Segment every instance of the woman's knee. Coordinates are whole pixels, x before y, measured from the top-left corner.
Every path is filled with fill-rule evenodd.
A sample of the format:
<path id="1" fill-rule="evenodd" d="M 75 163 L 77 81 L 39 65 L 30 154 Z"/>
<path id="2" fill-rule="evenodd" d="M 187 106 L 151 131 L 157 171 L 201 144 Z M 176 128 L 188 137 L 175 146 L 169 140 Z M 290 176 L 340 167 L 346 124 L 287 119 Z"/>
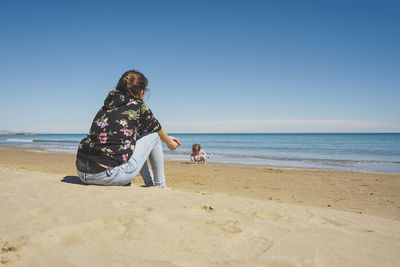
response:
<path id="1" fill-rule="evenodd" d="M 141 140 L 146 140 L 148 139 L 156 141 L 160 141 L 160 139 L 158 135 L 158 133 L 154 132 L 150 133 L 148 133 L 141 136 L 139 138 L 137 141 L 137 142 Z"/>

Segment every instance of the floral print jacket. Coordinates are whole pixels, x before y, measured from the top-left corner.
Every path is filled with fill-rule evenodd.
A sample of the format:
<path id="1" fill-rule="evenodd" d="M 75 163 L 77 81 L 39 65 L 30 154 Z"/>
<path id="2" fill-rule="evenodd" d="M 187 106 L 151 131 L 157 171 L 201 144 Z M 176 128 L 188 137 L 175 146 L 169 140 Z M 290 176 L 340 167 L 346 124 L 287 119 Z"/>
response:
<path id="1" fill-rule="evenodd" d="M 135 147 L 136 141 L 141 135 L 152 132 L 158 132 L 162 127 L 149 108 L 144 104 L 142 100 L 132 98 L 125 93 L 117 90 L 113 90 L 109 94 L 104 102 L 103 107 L 99 110 L 94 119 L 87 137 L 82 140 L 79 146 L 77 156 L 77 169 L 86 173 L 97 173 L 126 162 L 131 156 Z"/>

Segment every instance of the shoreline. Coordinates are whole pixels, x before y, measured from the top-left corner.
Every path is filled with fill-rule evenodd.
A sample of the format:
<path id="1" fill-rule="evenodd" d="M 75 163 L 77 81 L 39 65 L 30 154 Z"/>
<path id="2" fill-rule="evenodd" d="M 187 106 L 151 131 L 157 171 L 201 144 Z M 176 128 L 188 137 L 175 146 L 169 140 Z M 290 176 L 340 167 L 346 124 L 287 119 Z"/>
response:
<path id="1" fill-rule="evenodd" d="M 359 173 L 392 174 L 400 174 L 400 172 L 382 172 L 376 171 L 354 170 L 338 169 L 330 168 L 326 168 L 320 167 L 322 168 L 312 167 L 299 167 L 283 166 L 271 165 L 252 163 L 243 163 L 221 162 L 209 162 L 206 164 L 216 164 L 236 166 L 258 166 L 270 168 L 275 168 L 279 169 L 292 170 L 325 171 L 330 171 L 353 172 Z M 42 153 L 58 153 L 65 154 L 76 155 L 76 152 L 66 151 L 54 151 L 46 150 L 42 148 L 34 147 L 29 147 L 7 146 L 0 146 L 0 151 L 2 147 L 12 149 L 17 148 L 15 149 L 20 149 L 31 152 Z M 164 160 L 174 162 L 185 162 L 190 161 L 185 159 L 176 159 L 166 158 L 164 153 Z"/>

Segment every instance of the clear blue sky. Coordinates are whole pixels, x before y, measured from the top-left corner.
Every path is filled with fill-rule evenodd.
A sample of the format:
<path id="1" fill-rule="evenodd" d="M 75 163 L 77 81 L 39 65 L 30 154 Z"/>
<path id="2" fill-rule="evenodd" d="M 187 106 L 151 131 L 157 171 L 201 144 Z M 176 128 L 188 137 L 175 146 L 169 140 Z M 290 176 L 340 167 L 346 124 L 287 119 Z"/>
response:
<path id="1" fill-rule="evenodd" d="M 109 90 L 113 89 L 122 73 L 133 67 L 148 76 L 151 95 L 147 103 L 168 132 L 233 131 L 289 132 L 316 131 L 400 131 L 400 1 L 336 1 L 2 1 L 0 5 L 0 98 L 0 129 L 42 132 L 87 132 L 93 117 L 102 104 Z"/>

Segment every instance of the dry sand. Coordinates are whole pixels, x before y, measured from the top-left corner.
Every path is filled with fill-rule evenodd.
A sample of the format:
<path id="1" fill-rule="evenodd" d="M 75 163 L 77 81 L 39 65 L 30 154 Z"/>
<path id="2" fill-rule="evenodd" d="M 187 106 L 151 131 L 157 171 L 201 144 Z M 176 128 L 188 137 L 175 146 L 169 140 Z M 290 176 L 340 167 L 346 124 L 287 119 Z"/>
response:
<path id="1" fill-rule="evenodd" d="M 391 174 L 293 169 L 216 164 L 192 165 L 185 162 L 168 161 L 166 165 L 168 190 L 140 187 L 142 182 L 139 176 L 130 187 L 83 186 L 75 176 L 74 155 L 65 153 L 48 153 L 32 152 L 17 148 L 0 147 L 0 229 L 1 263 L 5 266 L 223 266 L 399 266 L 400 256 L 400 174 Z"/>

